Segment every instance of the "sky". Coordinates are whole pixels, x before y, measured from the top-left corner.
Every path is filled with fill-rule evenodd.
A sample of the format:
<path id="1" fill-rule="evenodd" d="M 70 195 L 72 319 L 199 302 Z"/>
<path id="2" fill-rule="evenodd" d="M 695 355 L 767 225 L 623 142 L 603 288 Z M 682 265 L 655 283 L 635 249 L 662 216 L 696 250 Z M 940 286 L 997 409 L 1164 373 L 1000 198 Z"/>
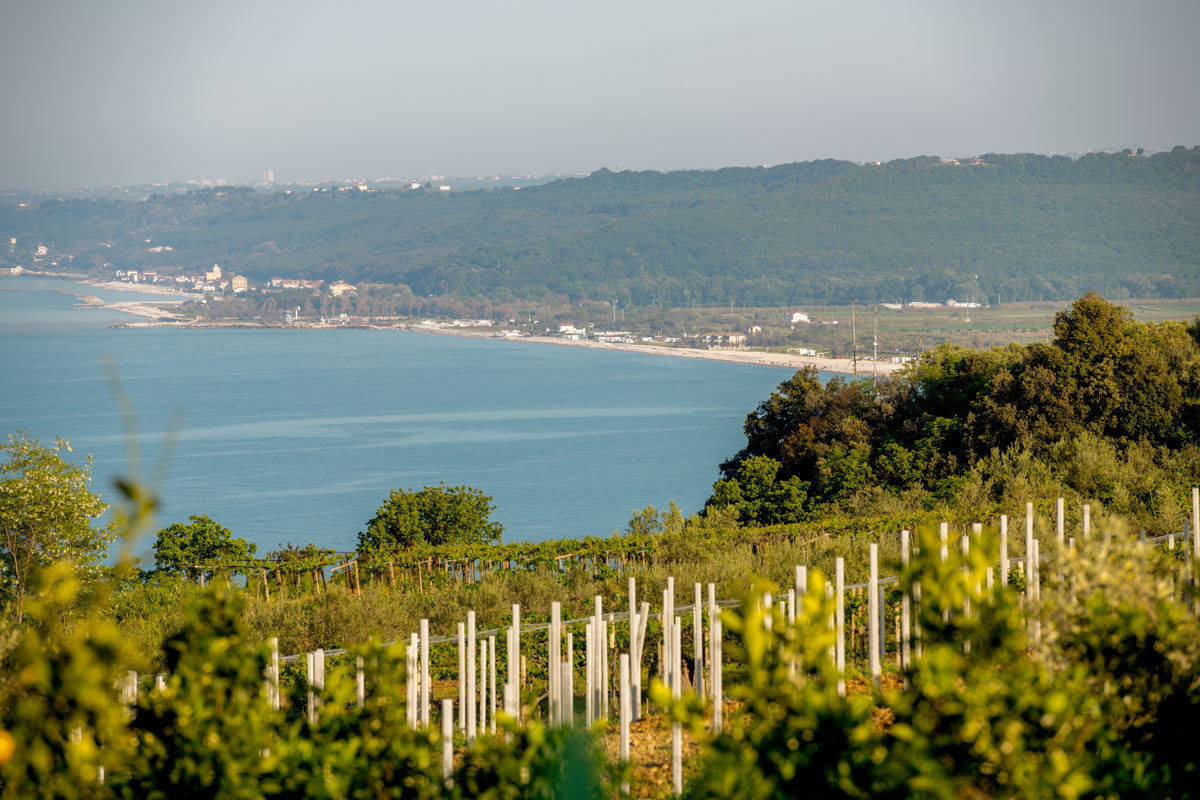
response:
<path id="1" fill-rule="evenodd" d="M 207 0 L 185 3 L 139 0 L 0 0 L 0 188 L 56 188 L 201 179 L 254 182 L 271 168 L 278 180 L 591 172 L 596 169 L 714 168 L 837 158 L 857 161 L 929 155 L 962 156 L 994 152 L 1081 151 L 1109 146 L 1200 144 L 1200 110 L 1195 83 L 1200 61 L 1200 2 L 1193 0 L 884 1 L 709 2 L 705 0 L 524 0 L 322 1 Z"/>

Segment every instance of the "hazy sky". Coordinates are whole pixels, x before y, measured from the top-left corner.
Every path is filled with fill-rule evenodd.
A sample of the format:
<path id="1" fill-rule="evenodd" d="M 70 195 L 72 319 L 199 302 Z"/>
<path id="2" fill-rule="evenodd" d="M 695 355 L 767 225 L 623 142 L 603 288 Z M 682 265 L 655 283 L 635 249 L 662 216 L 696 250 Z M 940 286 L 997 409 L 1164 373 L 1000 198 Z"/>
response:
<path id="1" fill-rule="evenodd" d="M 269 167 L 279 179 L 590 171 L 599 168 L 700 168 L 832 158 L 859 160 L 933 154 L 1067 150 L 1130 144 L 1200 144 L 1198 89 L 1200 2 L 1067 1 L 709 2 L 702 0 L 569 0 L 376 2 L 92 0 L 0 0 L 0 188 L 19 188 L 211 178 L 253 182 Z"/>

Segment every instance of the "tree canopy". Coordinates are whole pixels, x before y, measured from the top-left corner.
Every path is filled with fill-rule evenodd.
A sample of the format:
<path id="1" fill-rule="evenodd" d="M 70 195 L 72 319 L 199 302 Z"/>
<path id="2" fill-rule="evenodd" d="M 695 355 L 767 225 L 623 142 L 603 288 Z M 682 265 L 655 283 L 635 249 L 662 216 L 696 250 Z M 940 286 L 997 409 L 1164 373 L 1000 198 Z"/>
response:
<path id="1" fill-rule="evenodd" d="M 439 485 L 432 487 L 428 486 L 416 491 L 405 489 L 392 490 L 385 502 L 367 524 L 367 531 L 359 533 L 359 549 L 365 551 L 395 549 L 408 549 L 422 545 L 499 543 L 503 529 L 501 524 L 489 518 L 494 509 L 491 497 L 471 487 Z"/>
<path id="2" fill-rule="evenodd" d="M 744 508 L 748 497 L 766 496 L 761 486 L 794 479 L 808 494 L 802 501 L 806 508 L 843 501 L 862 491 L 901 493 L 914 490 L 943 500 L 958 491 L 968 471 L 985 460 L 1017 450 L 1039 459 L 1082 437 L 1120 453 L 1138 447 L 1149 453 L 1193 452 L 1200 438 L 1200 323 L 1138 323 L 1126 309 L 1089 292 L 1056 317 L 1052 342 L 979 351 L 943 344 L 893 379 L 851 382 L 839 377 L 822 384 L 814 370 L 802 370 L 783 383 L 747 417 L 744 429 L 748 445 L 721 466 L 724 479 L 716 484 L 710 506 Z"/>
<path id="3" fill-rule="evenodd" d="M 209 573 L 211 569 L 197 571 L 196 566 L 209 567 L 244 563 L 256 553 L 256 545 L 241 538 L 234 538 L 230 530 L 212 520 L 206 515 L 191 515 L 187 524 L 176 523 L 159 531 L 154 547 L 156 568 L 166 573 L 194 575 L 200 572 Z"/>
<path id="4" fill-rule="evenodd" d="M 24 600 L 40 570 L 58 561 L 70 561 L 81 575 L 98 573 L 115 535 L 110 527 L 97 527 L 92 524 L 107 508 L 100 495 L 91 491 L 91 456 L 80 466 L 63 458 L 63 451 L 71 452 L 71 446 L 65 439 L 57 438 L 52 446 L 46 447 L 23 431 L 8 436 L 8 441 L 0 446 L 7 459 L 0 468 L 0 586 L 20 618 Z"/>

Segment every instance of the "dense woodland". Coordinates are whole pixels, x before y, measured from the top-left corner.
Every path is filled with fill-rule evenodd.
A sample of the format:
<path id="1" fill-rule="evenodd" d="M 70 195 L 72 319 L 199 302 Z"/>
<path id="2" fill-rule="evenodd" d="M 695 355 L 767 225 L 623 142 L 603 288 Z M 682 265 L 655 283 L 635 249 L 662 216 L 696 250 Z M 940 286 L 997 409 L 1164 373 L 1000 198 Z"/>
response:
<path id="1" fill-rule="evenodd" d="M 63 267 L 103 274 L 119 268 L 197 271 L 217 264 L 260 281 L 276 276 L 375 283 L 387 309 L 416 308 L 416 298 L 485 299 L 498 303 L 556 297 L 617 303 L 623 307 L 832 302 L 969 299 L 988 302 L 1070 299 L 1092 289 L 1111 297 L 1200 297 L 1200 147 L 1146 156 L 1095 153 L 1081 158 L 984 154 L 980 164 L 947 165 L 930 156 L 865 166 L 835 161 L 671 173 L 598 171 L 589 176 L 515 190 L 441 192 L 436 189 L 262 193 L 236 186 L 127 200 L 49 200 L 36 207 L 0 207 L 0 232 L 19 241 L 7 261 L 28 264 L 25 255 L 44 242 Z"/>

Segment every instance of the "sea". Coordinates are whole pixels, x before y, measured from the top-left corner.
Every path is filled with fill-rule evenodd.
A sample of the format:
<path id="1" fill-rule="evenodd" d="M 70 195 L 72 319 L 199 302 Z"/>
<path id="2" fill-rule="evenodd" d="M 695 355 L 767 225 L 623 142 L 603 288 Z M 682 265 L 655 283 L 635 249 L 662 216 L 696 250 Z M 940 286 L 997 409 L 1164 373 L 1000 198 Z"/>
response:
<path id="1" fill-rule="evenodd" d="M 718 464 L 742 447 L 744 418 L 792 371 L 782 368 L 396 331 L 113 328 L 129 315 L 79 306 L 78 293 L 110 300 L 161 299 L 38 276 L 0 277 L 0 437 L 23 430 L 47 445 L 60 435 L 71 442 L 73 460 L 93 459 L 93 488 L 112 501 L 119 476 L 141 477 L 160 497 L 159 528 L 203 513 L 267 552 L 289 543 L 349 551 L 391 489 L 468 485 L 492 497 L 505 542 L 611 535 L 647 504 L 665 509 L 673 499 L 687 515 L 701 509 L 719 475 Z M 135 544 L 135 552 L 152 562 L 152 534 Z"/>

